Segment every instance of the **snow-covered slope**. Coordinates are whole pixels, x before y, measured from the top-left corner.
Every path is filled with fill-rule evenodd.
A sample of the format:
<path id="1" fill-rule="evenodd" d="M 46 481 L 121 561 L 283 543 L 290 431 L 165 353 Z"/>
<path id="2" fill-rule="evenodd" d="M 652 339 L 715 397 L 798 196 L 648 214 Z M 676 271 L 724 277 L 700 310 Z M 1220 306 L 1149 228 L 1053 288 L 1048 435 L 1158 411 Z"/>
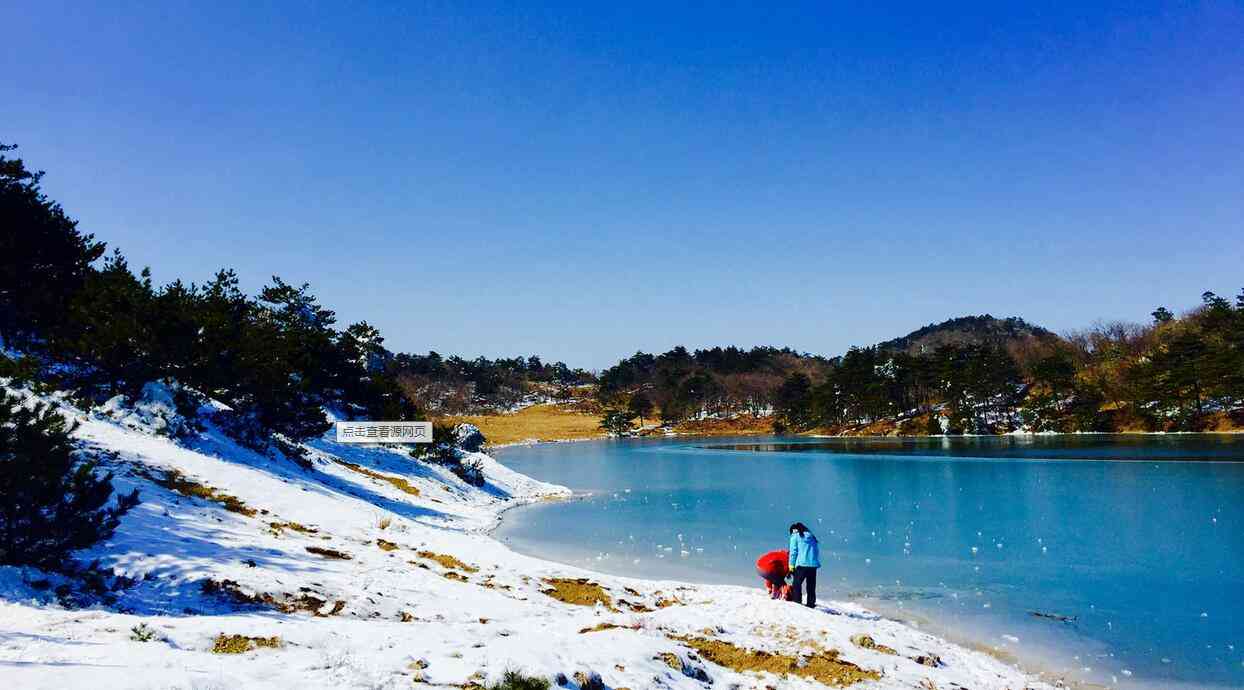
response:
<path id="1" fill-rule="evenodd" d="M 1003 688 L 1048 687 L 996 660 L 878 617 L 853 605 L 831 602 L 815 610 L 767 599 L 760 588 L 700 586 L 605 576 L 516 554 L 485 534 L 506 506 L 567 496 L 567 489 L 526 478 L 480 453 L 487 484 L 477 489 L 441 467 L 415 462 L 399 451 L 317 440 L 307 445 L 314 467 L 310 471 L 244 449 L 211 428 L 186 443 L 151 433 L 164 422 L 111 405 L 93 416 L 61 405 L 81 421 L 77 436 L 109 457 L 119 492 L 138 486 L 143 502 L 126 516 L 114 537 L 79 556 L 121 576 L 108 579 L 115 601 L 65 609 L 54 594 L 58 580 L 36 572 L 0 567 L 0 664 L 6 688 L 351 688 L 462 687 L 494 681 L 508 668 L 552 678 L 564 673 L 569 687 L 597 672 L 608 688 L 801 687 L 823 687 L 802 675 L 746 671 L 745 667 L 778 663 L 754 650 L 790 655 L 801 670 L 876 672 L 858 688 Z M 251 651 L 228 655 L 212 651 L 221 635 L 276 639 L 271 647 L 232 640 Z M 598 599 L 594 605 L 568 603 L 547 593 L 557 586 L 565 599 Z M 861 633 L 888 649 L 859 646 Z"/>

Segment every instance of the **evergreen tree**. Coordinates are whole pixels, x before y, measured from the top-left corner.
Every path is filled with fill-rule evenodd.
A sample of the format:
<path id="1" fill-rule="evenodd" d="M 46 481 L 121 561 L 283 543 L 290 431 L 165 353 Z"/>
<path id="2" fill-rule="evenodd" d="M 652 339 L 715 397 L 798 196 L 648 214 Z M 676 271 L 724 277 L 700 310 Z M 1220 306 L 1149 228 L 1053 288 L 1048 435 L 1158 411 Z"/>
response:
<path id="1" fill-rule="evenodd" d="M 650 417 L 654 411 L 654 406 L 651 400 L 643 391 L 633 394 L 628 404 L 628 411 L 634 417 L 638 418 L 642 427 L 644 419 Z"/>
<path id="2" fill-rule="evenodd" d="M 121 516 L 138 503 L 137 491 L 119 498 L 115 506 L 108 506 L 113 490 L 110 475 L 98 477 L 93 462 L 77 462 L 73 445 L 64 418 L 46 405 L 22 406 L 17 396 L 0 395 L 0 565 L 32 565 L 45 568 L 60 567 L 71 551 L 84 548 L 113 534 Z"/>
<path id="3" fill-rule="evenodd" d="M 334 362 L 336 333 L 331 328 L 335 318 L 332 312 L 320 306 L 305 284 L 296 288 L 274 276 L 273 283 L 261 292 L 258 305 L 240 343 L 239 372 L 242 376 L 238 399 L 243 413 L 251 416 L 258 426 L 247 440 L 254 446 L 266 446 L 265 432 L 271 431 L 282 435 L 293 443 L 322 434 L 330 426 L 321 409 L 328 397 L 329 386 L 337 377 L 330 363 Z"/>
<path id="4" fill-rule="evenodd" d="M 197 287 L 193 285 L 187 286 L 178 280 L 161 289 L 151 298 L 150 313 L 146 327 L 149 337 L 148 347 L 156 377 L 173 377 L 184 383 L 193 383 L 199 374 L 194 368 L 203 358 L 200 352 L 202 345 L 201 297 Z"/>
<path id="5" fill-rule="evenodd" d="M 811 393 L 812 385 L 808 376 L 800 372 L 796 372 L 787 377 L 777 391 L 775 397 L 775 415 L 786 427 L 794 429 L 802 429 L 810 425 Z"/>
<path id="6" fill-rule="evenodd" d="M 619 435 L 629 434 L 632 429 L 631 424 L 631 416 L 626 412 L 615 410 L 610 410 L 605 413 L 600 424 L 600 428 L 612 434 Z"/>
<path id="7" fill-rule="evenodd" d="M 53 341 L 58 354 L 72 359 L 93 370 L 84 374 L 81 383 L 93 384 L 110 396 L 124 390 L 136 390 L 153 377 L 157 368 L 151 356 L 152 336 L 150 332 L 153 296 L 149 270 L 144 269 L 140 277 L 133 274 L 119 250 L 114 250 L 101 270 L 89 272 L 84 285 L 69 301 L 67 319 L 58 326 Z"/>
<path id="8" fill-rule="evenodd" d="M 21 159 L 8 158 L 4 154 L 16 147 L 0 143 L 0 339 L 23 344 L 33 337 L 43 337 L 66 318 L 69 299 L 81 289 L 88 275 L 90 264 L 103 254 L 105 246 L 77 230 L 77 222 L 69 218 L 58 204 L 48 199 L 42 192 L 39 184 L 43 173 L 28 170 Z"/>
<path id="9" fill-rule="evenodd" d="M 233 270 L 222 269 L 204 286 L 196 303 L 197 336 L 194 341 L 193 357 L 187 368 L 190 373 L 188 382 L 207 396 L 228 402 L 237 399 L 245 378 L 242 374 L 245 356 L 243 344 L 249 341 L 248 331 L 256 319 L 257 305 L 240 291 L 238 276 Z"/>

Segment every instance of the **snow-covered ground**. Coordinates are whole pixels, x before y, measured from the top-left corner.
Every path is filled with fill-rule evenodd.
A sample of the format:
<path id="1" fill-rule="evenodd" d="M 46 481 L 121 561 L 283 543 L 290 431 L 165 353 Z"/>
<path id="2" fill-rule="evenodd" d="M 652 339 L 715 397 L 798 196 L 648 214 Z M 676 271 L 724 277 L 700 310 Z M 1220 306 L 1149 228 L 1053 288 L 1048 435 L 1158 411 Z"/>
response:
<path id="1" fill-rule="evenodd" d="M 519 502 L 565 498 L 568 489 L 530 479 L 479 453 L 487 484 L 471 487 L 443 467 L 411 461 L 402 451 L 333 443 L 328 437 L 307 444 L 315 468 L 308 470 L 243 449 L 210 427 L 190 441 L 177 441 L 152 433 L 163 421 L 114 403 L 93 415 L 63 406 L 82 423 L 75 435 L 108 456 L 119 492 L 138 486 L 142 499 L 110 540 L 79 556 L 116 572 L 114 603 L 64 608 L 54 593 L 60 580 L 37 572 L 0 567 L 0 674 L 5 688 L 344 688 L 469 687 L 494 681 L 508 668 L 553 678 L 564 673 L 567 687 L 576 688 L 575 673 L 597 673 L 608 688 L 823 688 L 802 676 L 732 670 L 712 661 L 714 651 L 695 650 L 688 639 L 730 650 L 759 650 L 793 656 L 810 669 L 813 656 L 839 659 L 880 675 L 853 688 L 1050 688 L 1000 661 L 879 617 L 853 604 L 828 601 L 815 610 L 768 599 L 760 587 L 705 586 L 607 576 L 516 554 L 487 535 L 503 510 Z M 590 605 L 568 604 L 547 594 L 554 578 L 589 578 L 609 602 Z M 221 634 L 280 640 L 236 655 L 212 652 Z M 189 481 L 214 492 L 215 500 L 186 496 Z M 880 647 L 862 648 L 859 635 L 867 635 Z M 221 502 L 235 496 L 232 512 Z"/>

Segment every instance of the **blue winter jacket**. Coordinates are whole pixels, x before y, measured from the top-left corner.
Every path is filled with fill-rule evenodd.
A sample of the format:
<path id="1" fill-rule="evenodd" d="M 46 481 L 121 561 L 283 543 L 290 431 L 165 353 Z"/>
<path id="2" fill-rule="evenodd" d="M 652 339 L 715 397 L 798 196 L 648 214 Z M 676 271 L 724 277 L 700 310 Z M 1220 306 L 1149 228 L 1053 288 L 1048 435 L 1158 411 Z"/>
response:
<path id="1" fill-rule="evenodd" d="M 789 567 L 793 569 L 800 566 L 817 568 L 821 566 L 819 558 L 819 546 L 817 538 L 809 531 L 802 534 L 795 532 L 791 534 L 789 545 Z"/>

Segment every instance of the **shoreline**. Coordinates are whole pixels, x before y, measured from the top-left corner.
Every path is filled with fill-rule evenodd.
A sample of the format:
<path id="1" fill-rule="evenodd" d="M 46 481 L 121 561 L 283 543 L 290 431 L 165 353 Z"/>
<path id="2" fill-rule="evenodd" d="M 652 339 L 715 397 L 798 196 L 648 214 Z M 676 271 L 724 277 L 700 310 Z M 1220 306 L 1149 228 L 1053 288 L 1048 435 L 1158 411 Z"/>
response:
<path id="1" fill-rule="evenodd" d="M 983 639 L 940 622 L 932 615 L 921 616 L 929 625 L 928 629 L 913 622 L 910 612 L 903 610 L 903 615 L 865 600 L 862 604 L 853 599 L 828 598 L 822 605 L 839 606 L 845 603 L 857 606 L 879 618 L 890 621 L 916 633 L 929 634 L 947 643 L 959 646 L 973 653 L 984 655 L 1041 682 L 1047 682 L 1046 677 L 1053 677 L 1056 687 L 1072 690 L 1105 690 L 1109 686 L 1080 678 L 1069 676 L 1055 670 L 1053 660 L 1042 660 L 1037 652 L 1022 654 L 998 649 Z M 497 512 L 497 521 L 484 534 L 502 547 L 520 555 L 555 565 L 583 570 L 603 578 L 623 578 L 655 584 L 672 582 L 683 586 L 712 588 L 727 587 L 750 591 L 754 588 L 739 584 L 703 582 L 681 576 L 674 580 L 652 578 L 620 572 L 608 572 L 532 551 L 520 550 L 498 537 L 496 533 L 503 521 L 504 516 L 516 509 L 529 508 L 543 502 L 536 500 L 505 507 Z M 564 501 L 585 500 L 594 496 L 595 492 L 572 492 Z M 1162 690 L 1164 686 L 1140 683 L 1129 686 L 1137 690 Z"/>
<path id="2" fill-rule="evenodd" d="M 767 432 L 755 432 L 743 431 L 728 433 L 712 434 L 675 432 L 661 435 L 631 436 L 604 436 L 588 438 L 553 439 L 534 439 L 496 444 L 484 444 L 482 452 L 518 447 L 614 440 L 635 440 L 669 438 L 695 438 L 716 439 L 732 437 L 770 437 L 784 439 L 812 438 L 817 439 L 944 439 L 967 438 L 1052 437 L 1107 436 L 1231 436 L 1244 435 L 1244 429 L 1238 430 L 1193 432 L 1187 431 L 1130 431 L 1108 432 L 1083 431 L 1069 432 L 1039 432 L 1017 431 L 1000 434 L 913 435 L 851 434 L 825 434 L 805 433 L 780 435 Z"/>
<path id="3" fill-rule="evenodd" d="M 75 438 L 122 456 L 117 491 L 141 488 L 144 501 L 108 541 L 78 555 L 125 579 L 114 602 L 85 609 L 64 607 L 13 569 L 0 567 L 0 629 L 20 642 L 0 648 L 0 659 L 19 688 L 129 688 L 136 679 L 156 687 L 196 687 L 206 677 L 217 687 L 407 687 L 484 686 L 509 667 L 548 678 L 558 673 L 600 673 L 608 687 L 701 690 L 709 672 L 715 685 L 750 687 L 778 676 L 780 688 L 818 688 L 800 660 L 812 657 L 834 673 L 814 680 L 833 685 L 875 678 L 874 688 L 916 688 L 927 679 L 941 687 L 1053 689 L 1054 683 L 976 650 L 892 620 L 852 602 L 824 601 L 816 611 L 769 600 L 758 588 L 617 576 L 516 552 L 492 533 L 508 511 L 550 500 L 574 500 L 571 489 L 531 478 L 484 453 L 473 454 L 488 482 L 484 488 L 468 485 L 442 466 L 417 463 L 390 449 L 339 444 L 326 437 L 305 445 L 318 471 L 311 473 L 271 462 L 210 429 L 194 444 L 185 444 L 96 416 L 84 416 Z M 151 480 L 151 472 L 172 470 L 256 509 L 250 514 L 227 511 L 212 499 L 188 497 Z M 277 641 L 275 647 L 222 656 L 214 647 L 225 636 Z M 753 663 L 757 657 L 790 659 L 781 670 Z M 143 625 L 158 635 L 146 644 L 130 636 Z M 713 659 L 705 649 L 728 649 L 729 655 Z"/>

